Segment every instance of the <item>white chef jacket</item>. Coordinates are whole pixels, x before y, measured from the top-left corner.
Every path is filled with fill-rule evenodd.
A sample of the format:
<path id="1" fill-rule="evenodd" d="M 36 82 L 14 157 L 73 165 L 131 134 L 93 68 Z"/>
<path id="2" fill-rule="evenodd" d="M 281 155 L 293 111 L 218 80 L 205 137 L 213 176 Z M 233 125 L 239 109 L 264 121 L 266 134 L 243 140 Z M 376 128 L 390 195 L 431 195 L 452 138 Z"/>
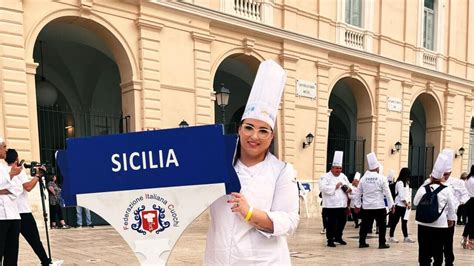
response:
<path id="1" fill-rule="evenodd" d="M 348 196 L 349 196 L 350 202 L 350 208 L 355 208 L 355 201 L 354 199 L 357 193 L 358 187 L 356 187 L 352 185 L 349 187 L 351 187 L 351 191 Z"/>
<path id="2" fill-rule="evenodd" d="M 437 195 L 438 201 L 438 212 L 440 212 L 444 207 L 444 211 L 436 221 L 432 223 L 424 223 L 416 221 L 416 223 L 422 225 L 430 227 L 443 228 L 448 228 L 448 220 L 456 221 L 456 215 L 453 200 L 452 190 L 448 188 L 444 188 L 444 189 L 440 191 Z M 418 189 L 418 190 L 414 198 L 414 205 L 418 205 L 422 197 L 426 192 L 424 185 Z M 439 187 L 439 184 L 429 184 L 432 191 Z"/>
<path id="3" fill-rule="evenodd" d="M 395 205 L 398 206 L 402 207 L 406 207 L 405 203 L 403 201 L 408 202 L 406 203 L 411 202 L 410 189 L 408 183 L 404 186 L 403 181 L 397 181 L 397 183 L 395 185 L 395 195 L 396 193 L 395 201 Z"/>
<path id="4" fill-rule="evenodd" d="M 211 206 L 211 221 L 208 233 L 204 261 L 204 265 L 230 265 L 234 264 L 245 265 L 290 265 L 291 261 L 285 235 L 291 234 L 296 230 L 299 220 L 299 203 L 298 190 L 292 165 L 284 163 L 268 152 L 265 160 L 249 168 L 239 161 L 234 167 L 238 175 L 241 185 L 241 192 L 245 197 L 250 205 L 257 209 L 265 211 L 273 222 L 274 232 L 270 233 L 263 232 L 250 225 L 240 214 L 231 212 L 231 204 L 226 202 L 231 197 L 227 194 L 215 201 Z"/>
<path id="5" fill-rule="evenodd" d="M 384 198 L 384 196 L 387 200 L 387 207 L 390 208 L 393 206 L 393 200 L 386 178 L 376 172 L 367 171 L 360 180 L 356 194 L 354 198 L 355 203 L 354 203 L 357 208 L 369 209 L 386 209 Z"/>
<path id="6" fill-rule="evenodd" d="M 347 206 L 348 197 L 346 193 L 341 189 L 342 186 L 336 189 L 336 184 L 340 182 L 344 185 L 351 187 L 351 185 L 348 180 L 346 176 L 342 173 L 337 177 L 333 175 L 331 170 L 320 177 L 319 189 L 322 194 L 322 204 L 323 208 L 346 208 Z"/>
<path id="7" fill-rule="evenodd" d="M 468 192 L 469 196 L 472 198 L 474 197 L 474 176 L 471 176 L 470 178 L 465 181 L 465 187 Z"/>
<path id="8" fill-rule="evenodd" d="M 21 188 L 10 179 L 9 170 L 6 165 L 0 164 L 0 189 L 6 189 L 11 192 L 11 194 L 5 195 L 0 195 L 0 220 L 17 220 L 21 219 L 18 210 L 16 203 L 16 198 L 20 195 L 22 191 L 22 186 Z"/>
<path id="9" fill-rule="evenodd" d="M 443 183 L 445 185 L 450 189 L 453 195 L 453 202 L 455 210 L 457 210 L 459 206 L 459 205 L 464 204 L 470 199 L 469 194 L 467 190 L 463 180 L 451 177 L 448 180 Z"/>
<path id="10" fill-rule="evenodd" d="M 16 186 L 21 187 L 22 191 L 16 200 L 17 207 L 20 214 L 23 213 L 31 213 L 31 210 L 29 204 L 28 197 L 28 193 L 29 192 L 24 189 L 23 188 L 23 184 L 29 182 L 30 180 L 29 176 L 28 176 L 24 170 L 22 170 L 19 175 L 15 176 L 12 180 L 12 182 L 16 184 Z M 11 168 L 10 166 L 9 169 Z"/>

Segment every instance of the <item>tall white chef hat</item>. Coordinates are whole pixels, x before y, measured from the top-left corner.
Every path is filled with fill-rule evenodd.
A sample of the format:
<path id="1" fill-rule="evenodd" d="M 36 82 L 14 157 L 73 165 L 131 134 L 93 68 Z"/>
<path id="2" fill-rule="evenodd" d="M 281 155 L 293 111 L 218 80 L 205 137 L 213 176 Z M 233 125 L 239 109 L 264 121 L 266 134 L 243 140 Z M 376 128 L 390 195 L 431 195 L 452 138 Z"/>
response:
<path id="1" fill-rule="evenodd" d="M 452 166 L 454 158 L 454 151 L 451 149 L 445 149 L 441 152 L 447 157 L 447 159 L 444 172 L 447 173 L 452 172 Z"/>
<path id="2" fill-rule="evenodd" d="M 242 118 L 242 120 L 249 118 L 257 119 L 266 122 L 273 130 L 274 128 L 278 109 L 285 83 L 286 77 L 286 73 L 282 67 L 272 60 L 266 60 L 260 64 L 244 112 Z"/>
<path id="3" fill-rule="evenodd" d="M 342 167 L 343 161 L 343 151 L 335 151 L 333 161 L 332 166 L 335 166 Z"/>
<path id="4" fill-rule="evenodd" d="M 358 172 L 356 172 L 354 176 L 355 181 L 356 180 L 360 180 L 361 174 Z"/>
<path id="5" fill-rule="evenodd" d="M 431 175 L 433 178 L 438 179 L 442 178 L 445 171 L 447 160 L 448 162 L 448 157 L 445 155 L 441 153 L 442 154 L 439 154 L 434 165 Z"/>
<path id="6" fill-rule="evenodd" d="M 396 174 L 395 170 L 391 169 L 390 169 L 387 175 L 387 180 L 390 182 L 392 182 Z"/>
<path id="7" fill-rule="evenodd" d="M 380 167 L 380 165 L 378 161 L 375 153 L 373 152 L 372 152 L 368 154 L 367 155 L 368 169 L 371 170 L 375 170 L 375 169 Z"/>

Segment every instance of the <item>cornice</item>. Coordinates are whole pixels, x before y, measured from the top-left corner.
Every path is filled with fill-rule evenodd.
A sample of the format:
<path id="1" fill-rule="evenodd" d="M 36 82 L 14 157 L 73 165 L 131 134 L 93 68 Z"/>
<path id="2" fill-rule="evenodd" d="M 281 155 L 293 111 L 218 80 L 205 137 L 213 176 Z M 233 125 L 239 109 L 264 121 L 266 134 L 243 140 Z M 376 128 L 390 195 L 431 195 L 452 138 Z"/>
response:
<path id="1" fill-rule="evenodd" d="M 223 24 L 233 28 L 240 28 L 269 36 L 275 38 L 280 38 L 286 40 L 290 40 L 329 51 L 333 54 L 336 53 L 347 56 L 347 55 L 374 62 L 379 64 L 383 64 L 405 70 L 411 72 L 416 72 L 434 78 L 439 79 L 439 78 L 464 85 L 474 87 L 474 81 L 450 75 L 436 70 L 423 68 L 423 67 L 396 60 L 382 56 L 340 45 L 330 42 L 314 38 L 286 30 L 267 25 L 242 18 L 219 12 L 215 10 L 184 2 L 169 1 L 152 2 L 162 7 L 186 13 L 211 20 L 211 23 Z"/>

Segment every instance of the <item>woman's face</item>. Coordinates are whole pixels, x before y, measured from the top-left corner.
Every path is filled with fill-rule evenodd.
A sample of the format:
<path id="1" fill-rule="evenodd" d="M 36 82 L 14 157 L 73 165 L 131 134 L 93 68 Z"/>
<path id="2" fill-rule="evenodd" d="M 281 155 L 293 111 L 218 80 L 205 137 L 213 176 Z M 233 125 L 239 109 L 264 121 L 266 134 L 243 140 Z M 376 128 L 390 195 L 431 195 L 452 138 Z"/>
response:
<path id="1" fill-rule="evenodd" d="M 243 153 L 252 157 L 256 157 L 266 153 L 270 145 L 274 135 L 272 130 L 270 126 L 266 123 L 260 120 L 254 119 L 248 119 L 244 120 L 242 124 L 239 128 L 239 132 L 241 148 Z"/>

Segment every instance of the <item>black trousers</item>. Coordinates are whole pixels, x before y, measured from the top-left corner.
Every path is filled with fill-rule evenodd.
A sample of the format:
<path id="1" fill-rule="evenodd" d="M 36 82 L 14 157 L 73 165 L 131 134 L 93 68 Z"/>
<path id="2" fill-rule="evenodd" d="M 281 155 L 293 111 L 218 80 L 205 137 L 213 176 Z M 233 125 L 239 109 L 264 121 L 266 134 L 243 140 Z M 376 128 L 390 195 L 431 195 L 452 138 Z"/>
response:
<path id="1" fill-rule="evenodd" d="M 385 244 L 386 242 L 385 236 L 386 232 L 386 209 L 384 208 L 382 209 L 362 209 L 361 211 L 362 223 L 359 232 L 359 243 L 366 243 L 366 239 L 368 232 L 372 230 L 372 227 L 375 219 L 379 228 L 379 246 Z"/>
<path id="2" fill-rule="evenodd" d="M 394 233 L 397 225 L 401 217 L 402 223 L 402 232 L 404 237 L 408 237 L 407 223 L 408 221 L 403 219 L 405 215 L 407 209 L 404 207 L 399 206 L 395 206 L 395 213 L 390 215 L 389 217 L 390 233 L 390 237 L 394 237 Z"/>
<path id="3" fill-rule="evenodd" d="M 467 219 L 467 211 L 466 204 L 462 204 L 464 205 L 460 205 L 458 208 L 457 214 L 458 218 L 457 222 L 460 223 L 458 222 L 466 223 Z"/>
<path id="4" fill-rule="evenodd" d="M 430 265 L 433 257 L 434 261 L 433 265 L 442 265 L 443 259 L 443 240 L 445 232 L 447 228 L 440 228 L 430 227 L 422 225 L 418 225 L 418 232 L 419 254 L 418 261 L 420 265 Z"/>
<path id="5" fill-rule="evenodd" d="M 50 205 L 50 212 L 51 224 L 54 223 L 58 226 L 60 225 L 60 221 L 63 220 L 64 220 L 63 217 L 61 208 L 62 207 L 58 204 L 54 205 Z"/>
<path id="6" fill-rule="evenodd" d="M 50 261 L 48 257 L 41 241 L 37 225 L 33 216 L 32 213 L 21 213 L 21 226 L 20 232 L 22 236 L 23 236 L 39 258 L 42 265 L 49 265 L 49 261 Z"/>
<path id="7" fill-rule="evenodd" d="M 18 258 L 19 240 L 20 224 L 20 220 L 0 220 L 0 265 L 8 266 L 13 265 L 17 265 Z"/>
<path id="8" fill-rule="evenodd" d="M 322 212 L 321 214 L 322 216 L 323 228 L 326 229 L 328 225 L 327 225 L 328 223 L 327 208 L 322 208 Z"/>
<path id="9" fill-rule="evenodd" d="M 465 210 L 467 213 L 467 215 L 468 219 L 463 232 L 463 237 L 467 237 L 470 239 L 474 239 L 474 197 L 471 197 L 467 203 L 465 205 Z"/>
<path id="10" fill-rule="evenodd" d="M 443 245 L 443 251 L 445 259 L 445 265 L 453 265 L 455 258 L 453 250 L 453 241 L 455 229 L 455 225 L 451 227 L 447 228 L 444 230 Z"/>
<path id="11" fill-rule="evenodd" d="M 359 225 L 360 213 L 355 213 L 355 208 L 351 208 L 351 214 L 353 218 L 354 223 L 357 227 Z"/>
<path id="12" fill-rule="evenodd" d="M 341 240 L 344 228 L 347 221 L 347 218 L 345 212 L 346 208 L 324 208 L 326 212 L 327 216 L 327 222 L 326 235 L 328 243 L 333 241 L 336 240 Z"/>

